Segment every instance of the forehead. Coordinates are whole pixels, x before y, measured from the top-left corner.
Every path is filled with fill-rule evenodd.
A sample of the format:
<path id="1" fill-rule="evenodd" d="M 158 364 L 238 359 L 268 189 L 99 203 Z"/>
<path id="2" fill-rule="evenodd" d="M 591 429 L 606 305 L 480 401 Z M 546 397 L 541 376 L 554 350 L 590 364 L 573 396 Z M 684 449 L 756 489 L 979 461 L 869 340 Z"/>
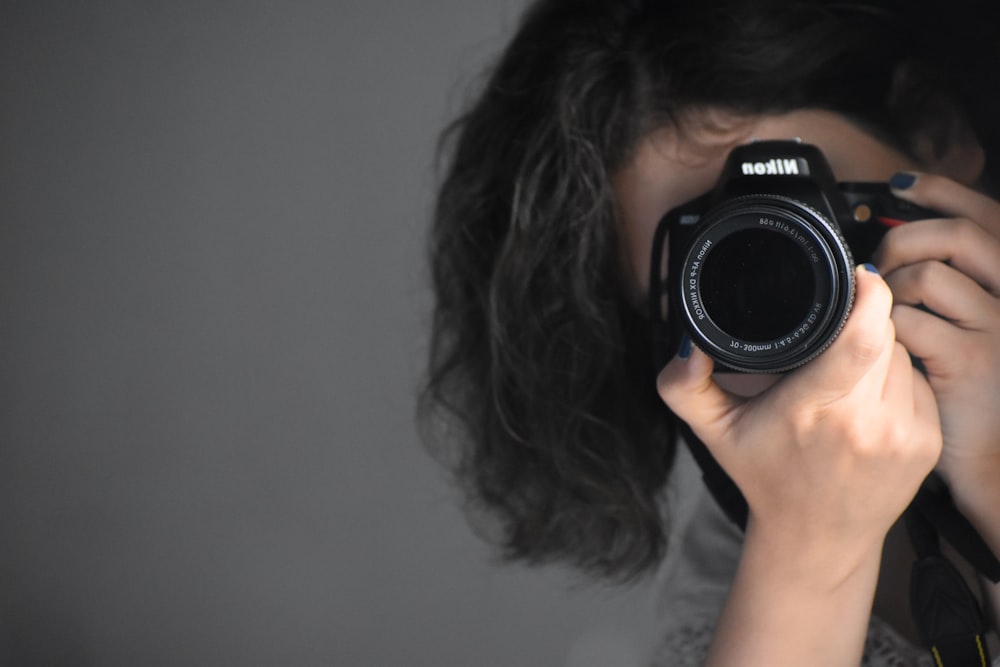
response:
<path id="1" fill-rule="evenodd" d="M 873 137 L 837 114 L 816 110 L 803 110 L 780 115 L 739 117 L 719 112 L 707 112 L 684 124 L 683 131 L 673 127 L 662 128 L 648 135 L 639 145 L 632 159 L 615 176 L 613 184 L 616 200 L 623 282 L 628 300 L 641 309 L 647 288 L 651 242 L 657 224 L 666 212 L 710 190 L 717 180 L 726 158 L 733 147 L 757 139 L 783 139 L 800 138 L 803 142 L 816 145 L 824 152 L 838 181 L 886 181 L 896 170 L 917 168 L 911 160 Z"/>

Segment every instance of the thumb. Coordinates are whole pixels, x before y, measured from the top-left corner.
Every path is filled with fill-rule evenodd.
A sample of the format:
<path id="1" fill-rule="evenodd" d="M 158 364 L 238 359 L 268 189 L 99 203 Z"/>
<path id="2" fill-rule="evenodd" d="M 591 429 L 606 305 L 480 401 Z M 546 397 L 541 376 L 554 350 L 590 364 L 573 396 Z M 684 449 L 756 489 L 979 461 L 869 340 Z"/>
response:
<path id="1" fill-rule="evenodd" d="M 745 400 L 722 389 L 711 376 L 715 365 L 706 354 L 686 341 L 682 346 L 682 350 L 659 374 L 657 384 L 660 397 L 677 416 L 689 425 L 694 432 L 709 448 L 715 456 L 717 443 L 724 441 L 731 424 Z"/>
<path id="2" fill-rule="evenodd" d="M 871 266 L 855 268 L 856 292 L 853 308 L 839 335 L 825 352 L 814 360 L 791 375 L 781 390 L 790 398 L 807 396 L 819 404 L 829 403 L 851 393 L 859 382 L 872 371 L 886 373 L 890 357 L 886 354 L 891 349 L 894 336 L 890 315 L 892 295 L 887 285 Z"/>

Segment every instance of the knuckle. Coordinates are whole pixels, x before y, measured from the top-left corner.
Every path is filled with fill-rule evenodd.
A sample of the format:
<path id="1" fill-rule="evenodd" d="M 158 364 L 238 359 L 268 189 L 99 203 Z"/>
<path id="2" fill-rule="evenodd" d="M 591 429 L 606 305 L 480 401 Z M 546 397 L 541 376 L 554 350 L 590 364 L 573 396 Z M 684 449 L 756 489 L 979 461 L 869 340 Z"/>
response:
<path id="1" fill-rule="evenodd" d="M 841 425 L 840 435 L 849 446 L 855 455 L 864 458 L 871 458 L 879 449 L 882 445 L 877 438 L 871 438 L 867 427 L 857 419 L 851 419 L 846 421 Z"/>
<path id="2" fill-rule="evenodd" d="M 926 449 L 927 459 L 931 465 L 936 464 L 939 459 L 943 449 L 944 442 L 943 437 L 939 430 L 935 431 L 932 431 L 932 435 L 928 437 Z"/>
<path id="3" fill-rule="evenodd" d="M 971 220 L 967 218 L 953 218 L 945 221 L 945 229 L 949 243 L 953 250 L 966 247 L 977 244 L 982 242 L 980 227 Z"/>
<path id="4" fill-rule="evenodd" d="M 934 285 L 939 283 L 942 277 L 941 274 L 945 268 L 943 263 L 935 261 L 926 261 L 918 264 L 914 265 L 911 276 L 914 287 L 920 290 L 924 290 Z"/>
<path id="5" fill-rule="evenodd" d="M 915 442 L 912 447 L 912 456 L 915 462 L 923 469 L 931 469 L 938 462 L 943 446 L 943 439 L 940 434 L 940 431 L 932 429 L 926 429 L 926 433 Z"/>
<path id="6" fill-rule="evenodd" d="M 842 425 L 840 435 L 851 456 L 862 463 L 870 463 L 887 458 L 895 448 L 895 444 L 885 437 L 885 433 L 878 430 L 872 429 L 872 425 L 859 419 L 851 419 Z"/>
<path id="7" fill-rule="evenodd" d="M 868 430 L 863 423 L 859 411 L 854 410 L 850 401 L 839 401 L 812 412 L 805 412 L 793 428 L 805 438 L 812 438 L 816 432 L 823 432 L 851 454 L 866 456 L 871 445 Z"/>
<path id="8" fill-rule="evenodd" d="M 846 333 L 844 344 L 845 353 L 851 362 L 858 365 L 870 365 L 880 356 L 883 346 L 883 341 L 880 336 L 873 335 L 871 331 L 858 329 Z"/>
<path id="9" fill-rule="evenodd" d="M 923 439 L 914 432 L 913 425 L 910 420 L 902 419 L 887 419 L 875 428 L 869 423 L 864 430 L 864 437 L 860 440 L 857 448 L 860 454 L 864 455 L 871 459 L 880 459 L 898 461 L 904 461 L 916 458 L 923 459 L 919 441 Z"/>
<path id="10" fill-rule="evenodd" d="M 891 419 L 885 427 L 886 431 L 885 436 L 888 443 L 895 449 L 899 449 L 912 444 L 913 435 L 910 420 L 895 419 Z"/>
<path id="11" fill-rule="evenodd" d="M 820 413 L 804 406 L 800 406 L 796 409 L 790 410 L 786 415 L 787 427 L 788 431 L 792 434 L 795 441 L 805 441 L 809 439 L 814 432 L 818 421 L 822 418 Z"/>
<path id="12" fill-rule="evenodd" d="M 935 465 L 939 460 L 943 450 L 944 442 L 943 435 L 939 429 L 935 430 L 929 429 L 927 430 L 931 431 L 931 436 L 928 440 L 927 452 L 928 456 L 927 460 L 931 466 Z"/>

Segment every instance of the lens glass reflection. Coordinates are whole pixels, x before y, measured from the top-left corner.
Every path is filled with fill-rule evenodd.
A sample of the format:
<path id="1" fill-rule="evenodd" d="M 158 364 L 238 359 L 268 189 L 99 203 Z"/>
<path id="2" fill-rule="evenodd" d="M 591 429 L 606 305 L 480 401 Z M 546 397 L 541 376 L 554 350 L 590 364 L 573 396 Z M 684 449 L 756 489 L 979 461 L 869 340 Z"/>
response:
<path id="1" fill-rule="evenodd" d="M 707 314 L 719 328 L 733 338 L 748 342 L 763 342 L 775 340 L 793 332 L 808 314 L 814 302 L 816 281 L 806 253 L 792 240 L 782 233 L 760 229 L 744 229 L 722 238 L 705 258 L 700 280 L 701 299 Z"/>

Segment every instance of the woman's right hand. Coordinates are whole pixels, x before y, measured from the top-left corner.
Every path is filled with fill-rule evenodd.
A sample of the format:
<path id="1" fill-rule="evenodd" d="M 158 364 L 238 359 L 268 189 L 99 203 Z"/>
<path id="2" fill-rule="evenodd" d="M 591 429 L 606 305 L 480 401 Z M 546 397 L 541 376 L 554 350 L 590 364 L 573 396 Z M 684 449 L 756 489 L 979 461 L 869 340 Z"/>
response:
<path id="1" fill-rule="evenodd" d="M 896 340 L 890 313 L 892 298 L 888 286 L 878 275 L 859 269 L 855 305 L 840 335 L 822 355 L 750 399 L 725 392 L 712 377 L 712 360 L 696 349 L 687 359 L 675 358 L 659 375 L 660 396 L 695 432 L 744 493 L 751 511 L 738 569 L 716 628 L 706 665 L 712 666 L 794 664 L 857 665 L 861 659 L 886 534 L 940 457 L 942 438 L 937 405 L 925 378 L 912 368 L 908 354 Z"/>
<path id="2" fill-rule="evenodd" d="M 791 548 L 830 557 L 831 576 L 838 567 L 851 567 L 852 557 L 881 544 L 890 527 L 902 513 L 940 456 L 942 438 L 936 402 L 926 379 L 912 368 L 907 352 L 896 340 L 890 313 L 892 298 L 889 288 L 878 275 L 858 267 L 855 305 L 840 335 L 823 354 L 753 398 L 741 398 L 722 389 L 712 377 L 713 361 L 696 348 L 688 359 L 676 358 L 663 369 L 658 381 L 660 396 L 680 418 L 687 422 L 742 491 L 748 502 L 752 527 Z"/>

